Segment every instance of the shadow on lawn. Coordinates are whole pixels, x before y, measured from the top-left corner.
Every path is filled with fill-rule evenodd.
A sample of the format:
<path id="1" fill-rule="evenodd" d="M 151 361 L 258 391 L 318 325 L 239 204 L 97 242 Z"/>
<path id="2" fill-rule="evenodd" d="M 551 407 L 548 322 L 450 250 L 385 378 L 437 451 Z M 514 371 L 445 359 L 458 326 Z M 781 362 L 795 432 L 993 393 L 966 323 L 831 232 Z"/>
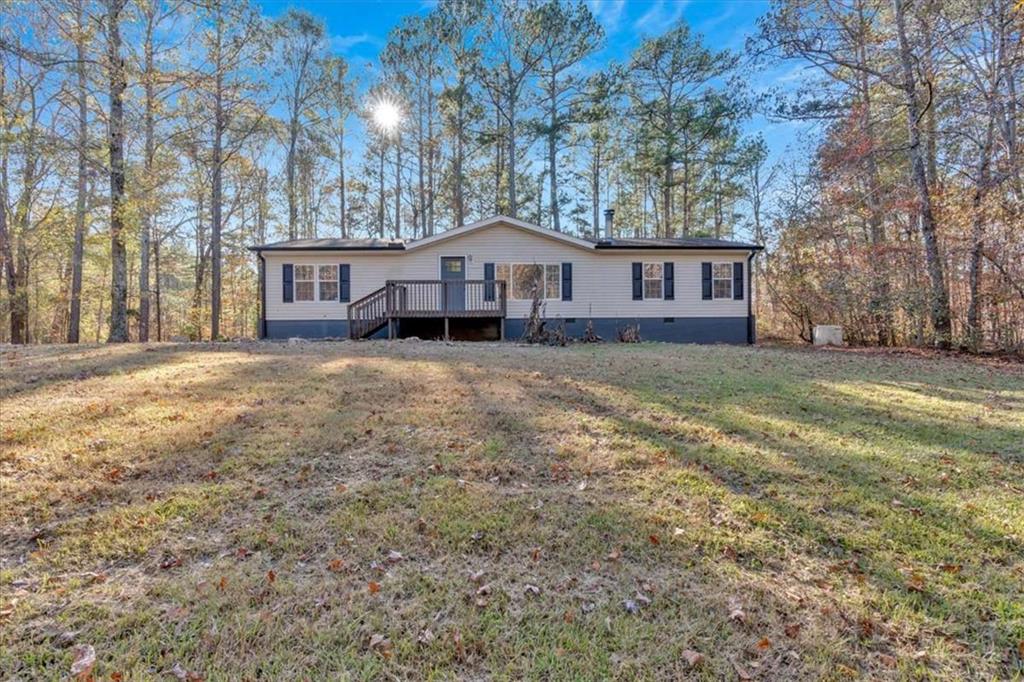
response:
<path id="1" fill-rule="evenodd" d="M 686 674 L 680 660 L 684 648 L 742 653 L 763 663 L 762 673 L 779 676 L 809 675 L 811 663 L 751 650 L 756 633 L 779 629 L 795 610 L 793 600 L 769 588 L 784 566 L 750 555 L 703 557 L 703 550 L 668 541 L 656 546 L 647 538 L 665 531 L 673 496 L 671 472 L 695 474 L 736 507 L 769 513 L 768 525 L 742 517 L 741 532 L 762 533 L 817 567 L 852 560 L 874 590 L 873 607 L 890 612 L 904 607 L 926 617 L 937 638 L 943 622 L 960 622 L 977 654 L 987 656 L 985 634 L 962 621 L 973 602 L 949 600 L 940 592 L 907 593 L 905 571 L 924 558 L 970 564 L 992 555 L 1010 572 L 1023 547 L 923 489 L 908 489 L 895 478 L 904 474 L 928 480 L 932 463 L 877 456 L 862 441 L 881 434 L 930 456 L 948 451 L 979 476 L 993 462 L 1016 466 L 993 449 L 1024 439 L 1020 428 L 977 429 L 969 421 L 842 394 L 826 396 L 813 376 L 778 379 L 722 369 L 694 389 L 687 354 L 714 356 L 706 350 L 603 349 L 584 355 L 496 351 L 483 363 L 459 361 L 425 350 L 406 353 L 401 346 L 346 346 L 315 352 L 257 347 L 254 356 L 241 349 L 174 396 L 196 410 L 185 420 L 163 420 L 136 443 L 115 443 L 110 455 L 133 448 L 132 474 L 124 480 L 92 477 L 92 498 L 58 507 L 55 533 L 121 505 L 145 511 L 155 499 L 174 499 L 198 488 L 224 486 L 227 500 L 161 534 L 195 533 L 200 540 L 175 548 L 186 567 L 197 569 L 277 523 L 290 535 L 289 544 L 266 545 L 270 556 L 289 561 L 334 547 L 332 533 L 355 536 L 356 573 L 340 578 L 320 565 L 280 613 L 301 620 L 342 584 L 363 595 L 371 561 L 396 542 L 423 542 L 412 557 L 450 569 L 435 587 L 448 614 L 442 624 L 460 628 L 468 654 L 456 658 L 451 649 L 399 650 L 394 665 L 412 665 L 423 655 L 441 669 L 568 673 L 621 673 L 610 654 L 632 646 L 637 675 L 651 665 L 668 677 Z M 533 570 L 564 576 L 578 574 L 613 547 L 623 547 L 623 560 L 592 579 L 612 600 L 591 616 L 563 622 L 562 610 L 590 598 L 579 585 L 546 591 L 531 620 L 550 632 L 573 634 L 568 649 L 578 660 L 549 654 L 567 644 L 525 641 L 514 633 L 526 626 L 511 604 L 480 609 L 463 595 L 466 566 L 485 562 L 516 587 Z M 366 608 L 354 629 L 338 628 L 331 645 L 376 671 L 383 663 L 364 646 L 374 626 L 413 643 L 418 635 L 417 621 L 434 615 L 424 607 L 395 622 L 394 609 L 411 608 L 386 595 L 336 605 L 344 614 Z M 643 460 L 632 475 L 557 448 L 558 429 L 573 429 L 580 415 L 602 439 L 626 433 L 648 449 L 674 453 L 666 463 Z M 3 396 L 26 398 L 82 371 L 97 379 L 187 360 L 187 347 L 75 360 L 32 385 Z M 866 651 L 888 650 L 884 642 L 849 642 L 856 615 L 830 621 L 809 606 L 803 617 L 822 620 L 824 641 L 793 644 L 817 649 L 817 660 L 859 667 Z M 295 630 L 276 631 L 268 626 L 249 633 L 248 647 L 264 656 L 240 661 L 245 670 L 272 671 L 274 658 L 287 659 L 280 637 L 303 641 Z M 751 623 L 728 630 L 728 596 L 744 592 L 743 576 L 761 576 Z M 619 602 L 632 596 L 654 568 L 665 580 L 654 604 L 638 618 L 624 617 Z M 199 658 L 210 672 L 228 651 L 206 642 L 160 635 L 182 657 Z M 949 544 L 936 546 L 926 532 L 900 535 L 897 549 L 877 538 L 905 521 L 941 531 Z M 141 542 L 144 554 L 123 557 L 166 582 L 179 572 L 160 573 L 160 547 Z M 839 363 L 828 380 L 900 387 L 864 376 L 863 361 Z M 594 498 L 573 492 L 580 477 L 603 477 L 612 491 L 623 489 L 631 495 Z M 133 418 L 147 397 L 133 387 L 123 396 L 129 411 L 99 416 L 100 423 Z M 842 442 L 788 438 L 787 429 L 816 432 L 838 427 Z M 627 373 L 602 371 L 616 351 L 635 362 Z M 914 385 L 945 401 L 943 385 L 917 377 Z M 849 514 L 836 514 L 827 497 L 837 491 L 846 496 Z M 807 484 L 820 485 L 823 509 L 807 497 Z M 529 547 L 544 546 L 543 560 L 531 569 Z M 723 659 L 710 661 L 714 674 L 733 674 Z M 1005 622 L 996 637 L 999 650 L 1011 643 Z M 920 518 L 892 506 L 893 498 L 921 511 Z M 352 487 L 353 496 L 330 495 L 339 481 Z M 598 615 L 611 618 L 616 627 L 604 635 Z M 631 639 L 630 630 L 649 634 L 657 644 Z M 722 442 L 706 442 L 699 429 L 721 434 Z M 649 494 L 666 497 L 653 509 L 643 501 Z M 730 540 L 711 527 L 709 538 L 724 545 Z M 62 478 L 62 493 L 73 492 L 75 480 Z M 117 557 L 94 557 L 96 571 Z M 294 565 L 276 566 L 284 583 Z M 111 636 L 128 640 L 137 635 L 126 629 Z M 417 532 L 420 519 L 437 534 Z M 974 557 L 951 556 L 962 548 Z"/>

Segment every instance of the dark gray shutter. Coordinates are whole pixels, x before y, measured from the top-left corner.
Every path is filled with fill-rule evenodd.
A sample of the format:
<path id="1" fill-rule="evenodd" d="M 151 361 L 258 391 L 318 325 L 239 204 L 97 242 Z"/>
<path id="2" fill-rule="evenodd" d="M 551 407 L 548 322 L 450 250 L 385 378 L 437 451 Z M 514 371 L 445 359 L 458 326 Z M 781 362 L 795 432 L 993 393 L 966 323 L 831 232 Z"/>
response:
<path id="1" fill-rule="evenodd" d="M 633 300 L 643 300 L 643 274 L 642 263 L 634 262 L 632 265 L 632 296 Z"/>
<path id="2" fill-rule="evenodd" d="M 495 285 L 492 283 L 495 278 L 495 264 L 490 262 L 484 262 L 484 280 L 486 280 L 484 287 L 484 301 L 491 302 L 495 301 Z"/>
<path id="3" fill-rule="evenodd" d="M 286 303 L 290 303 L 294 301 L 294 269 L 292 264 L 283 264 L 282 269 L 283 296 L 282 300 Z"/>
<path id="4" fill-rule="evenodd" d="M 702 262 L 702 300 L 712 300 L 712 263 L 708 262 Z"/>
<path id="5" fill-rule="evenodd" d="M 561 264 L 562 293 L 561 299 L 564 301 L 571 301 L 573 295 L 572 286 L 573 282 L 572 273 L 572 263 L 565 262 Z"/>
<path id="6" fill-rule="evenodd" d="M 744 268 L 742 262 L 737 262 L 733 264 L 733 296 L 734 300 L 743 300 L 744 296 Z"/>
<path id="7" fill-rule="evenodd" d="M 339 264 L 339 298 L 340 302 L 350 302 L 350 264 Z"/>
<path id="8" fill-rule="evenodd" d="M 674 262 L 666 262 L 663 264 L 664 296 L 664 300 L 674 300 Z"/>

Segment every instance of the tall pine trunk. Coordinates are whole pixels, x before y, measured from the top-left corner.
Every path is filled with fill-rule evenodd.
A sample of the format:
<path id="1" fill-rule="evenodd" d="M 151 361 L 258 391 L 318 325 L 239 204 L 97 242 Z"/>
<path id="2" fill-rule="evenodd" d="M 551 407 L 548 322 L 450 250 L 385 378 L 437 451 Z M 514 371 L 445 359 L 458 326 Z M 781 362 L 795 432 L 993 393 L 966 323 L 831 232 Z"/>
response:
<path id="1" fill-rule="evenodd" d="M 980 155 L 974 193 L 972 201 L 973 214 L 969 266 L 969 305 L 967 315 L 967 342 L 971 351 L 976 352 L 982 344 L 981 322 L 981 310 L 982 306 L 980 281 L 984 246 L 985 218 L 984 203 L 990 180 L 990 163 L 994 134 L 994 118 L 990 118 Z"/>
<path id="2" fill-rule="evenodd" d="M 111 250 L 111 304 L 108 343 L 128 342 L 127 307 L 127 257 L 124 238 L 125 198 L 124 121 L 124 92 L 127 88 L 124 62 L 121 52 L 120 22 L 125 0 L 107 0 L 107 36 L 109 83 L 110 230 Z"/>
<path id="3" fill-rule="evenodd" d="M 550 105 L 549 109 L 548 152 L 550 187 L 550 208 L 552 215 L 552 224 L 555 231 L 561 231 L 558 195 L 557 166 L 557 84 L 554 70 L 550 80 L 549 87 Z"/>
<path id="4" fill-rule="evenodd" d="M 921 128 L 921 106 L 917 95 L 914 71 L 914 59 L 906 34 L 906 11 L 904 0 L 893 0 L 899 48 L 899 57 L 903 80 L 902 88 L 904 92 L 910 146 L 911 178 L 918 197 L 918 211 L 921 232 L 924 243 L 927 269 L 930 281 L 930 316 L 936 339 L 936 346 L 942 349 L 950 349 L 952 341 L 951 318 L 949 295 L 944 276 L 944 268 L 938 244 L 937 227 L 932 205 L 926 163 L 926 151 Z"/>
<path id="5" fill-rule="evenodd" d="M 140 231 L 139 308 L 139 342 L 149 341 L 150 311 L 150 255 L 154 216 L 154 202 L 155 114 L 154 70 L 153 51 L 153 23 L 154 19 L 151 15 L 148 19 L 144 49 L 145 69 L 145 108 L 144 121 L 145 137 L 144 180 L 146 184 L 144 212 L 144 219 Z M 152 4 L 146 9 L 155 13 L 156 9 Z"/>
<path id="6" fill-rule="evenodd" d="M 78 119 L 77 142 L 77 177 L 75 223 L 71 262 L 71 281 L 67 343 L 78 343 L 80 339 L 81 315 L 81 301 L 84 255 L 84 245 L 87 193 L 87 161 L 86 152 L 88 141 L 88 95 L 86 78 L 84 0 L 79 0 L 76 4 L 76 63 Z"/>

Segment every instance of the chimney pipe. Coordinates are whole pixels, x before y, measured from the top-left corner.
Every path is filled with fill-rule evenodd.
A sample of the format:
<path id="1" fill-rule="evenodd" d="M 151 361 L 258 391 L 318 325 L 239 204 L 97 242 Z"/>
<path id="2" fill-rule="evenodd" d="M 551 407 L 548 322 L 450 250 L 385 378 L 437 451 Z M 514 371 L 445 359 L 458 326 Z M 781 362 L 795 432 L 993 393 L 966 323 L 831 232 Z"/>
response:
<path id="1" fill-rule="evenodd" d="M 604 238 L 609 239 L 613 238 L 613 231 L 614 209 L 609 208 L 604 211 L 605 224 L 604 225 Z"/>

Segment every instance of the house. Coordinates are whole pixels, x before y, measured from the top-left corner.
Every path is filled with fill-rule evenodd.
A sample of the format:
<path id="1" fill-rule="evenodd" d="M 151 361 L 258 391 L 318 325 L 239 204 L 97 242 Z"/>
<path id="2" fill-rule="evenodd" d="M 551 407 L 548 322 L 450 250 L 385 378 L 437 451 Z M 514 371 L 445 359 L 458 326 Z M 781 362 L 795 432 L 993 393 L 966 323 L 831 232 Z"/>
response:
<path id="1" fill-rule="evenodd" d="M 252 246 L 259 259 L 261 291 L 260 337 L 270 339 L 344 337 L 354 338 L 419 336 L 424 338 L 513 339 L 521 337 L 536 291 L 541 295 L 545 319 L 563 322 L 569 336 L 580 336 L 591 319 L 597 333 L 610 341 L 624 325 L 638 324 L 643 340 L 706 343 L 753 343 L 756 334 L 751 302 L 751 263 L 760 245 L 705 238 L 579 238 L 502 215 L 413 241 L 378 239 L 303 239 Z M 606 211 L 605 235 L 611 235 L 612 211 Z"/>

